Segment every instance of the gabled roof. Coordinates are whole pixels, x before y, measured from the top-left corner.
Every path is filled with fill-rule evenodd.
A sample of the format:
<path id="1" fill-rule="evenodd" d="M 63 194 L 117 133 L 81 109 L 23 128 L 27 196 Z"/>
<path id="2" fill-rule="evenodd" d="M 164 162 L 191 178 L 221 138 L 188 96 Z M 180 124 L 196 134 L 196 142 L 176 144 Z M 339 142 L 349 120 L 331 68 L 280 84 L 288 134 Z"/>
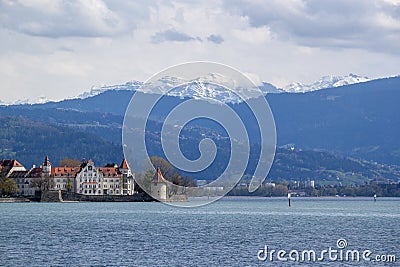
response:
<path id="1" fill-rule="evenodd" d="M 120 166 L 120 169 L 129 169 L 129 166 L 126 160 L 127 159 L 123 159 L 123 160 Z"/>
<path id="2" fill-rule="evenodd" d="M 4 160 L 4 159 L 0 161 L 0 166 L 5 167 L 24 167 L 23 165 L 16 160 Z"/>

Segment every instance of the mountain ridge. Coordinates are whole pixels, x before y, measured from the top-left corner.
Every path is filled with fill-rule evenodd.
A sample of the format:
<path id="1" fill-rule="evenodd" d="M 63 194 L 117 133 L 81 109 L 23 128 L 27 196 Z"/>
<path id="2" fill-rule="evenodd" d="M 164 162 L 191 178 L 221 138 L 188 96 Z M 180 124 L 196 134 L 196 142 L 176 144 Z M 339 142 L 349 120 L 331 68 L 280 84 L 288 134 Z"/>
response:
<path id="1" fill-rule="evenodd" d="M 298 82 L 294 82 L 280 88 L 268 82 L 263 82 L 258 86 L 260 90 L 264 95 L 268 94 L 285 93 L 302 93 L 337 87 L 382 79 L 396 77 L 396 76 L 371 79 L 365 76 L 361 76 L 350 73 L 349 75 L 344 76 L 332 75 L 324 76 L 318 80 L 310 84 L 305 84 Z M 133 80 L 122 84 L 108 85 L 93 86 L 87 91 L 83 92 L 77 96 L 68 98 L 58 101 L 51 101 L 45 96 L 41 96 L 34 99 L 22 99 L 7 103 L 1 100 L 0 101 L 0 105 L 21 105 L 28 104 L 32 105 L 37 104 L 43 104 L 51 102 L 61 102 L 66 100 L 83 99 L 90 98 L 108 91 L 138 91 L 143 84 L 143 82 Z M 206 95 L 192 91 L 181 94 L 174 93 L 170 95 L 181 97 L 188 97 L 205 98 L 210 97 L 210 94 Z M 231 97 L 218 99 L 227 102 L 233 102 Z"/>

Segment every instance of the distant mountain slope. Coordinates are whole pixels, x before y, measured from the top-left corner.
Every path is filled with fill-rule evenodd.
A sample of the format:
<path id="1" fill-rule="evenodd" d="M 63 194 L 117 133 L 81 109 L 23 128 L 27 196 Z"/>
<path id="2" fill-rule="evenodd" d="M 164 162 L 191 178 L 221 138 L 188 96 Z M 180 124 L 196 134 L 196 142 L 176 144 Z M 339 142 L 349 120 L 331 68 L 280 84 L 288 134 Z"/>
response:
<path id="1" fill-rule="evenodd" d="M 323 90 L 302 94 L 290 94 L 268 95 L 267 97 L 275 117 L 279 144 L 293 144 L 306 149 L 320 149 L 366 159 L 394 164 L 400 164 L 400 106 L 398 102 L 400 98 L 400 77 L 396 77 Z"/>
<path id="2" fill-rule="evenodd" d="M 120 161 L 123 157 L 120 145 L 115 145 L 93 134 L 79 132 L 67 127 L 56 126 L 49 124 L 32 121 L 18 117 L 8 117 L 0 116 L 0 158 L 12 158 L 17 159 L 29 169 L 34 163 L 39 165 L 47 154 L 54 164 L 58 164 L 59 160 L 67 157 L 80 159 L 84 158 L 88 159 L 92 159 L 98 164 L 102 165 L 111 162 Z"/>
<path id="3" fill-rule="evenodd" d="M 83 99 L 71 99 L 58 102 L 49 102 L 44 104 L 26 105 L 25 104 L 25 108 L 31 109 L 32 108 L 38 108 L 42 109 L 49 108 L 65 109 L 72 110 L 87 112 L 93 112 L 108 113 L 120 115 L 124 115 L 126 108 L 129 103 L 134 91 L 126 90 L 109 90 L 95 96 Z"/>
<path id="4" fill-rule="evenodd" d="M 398 138 L 400 134 L 400 106 L 397 102 L 400 98 L 400 77 L 389 78 L 299 94 L 268 94 L 267 98 L 275 118 L 277 129 L 278 145 L 293 144 L 297 147 L 308 150 L 317 149 L 354 157 L 392 164 L 400 164 L 400 142 Z M 126 108 L 134 92 L 123 90 L 118 91 L 110 91 L 85 99 L 66 100 L 58 103 L 48 103 L 39 105 L 21 105 L 5 107 L 0 107 L 0 115 L 22 116 L 33 120 L 71 126 L 80 131 L 92 132 L 114 143 L 121 143 L 121 125 Z M 177 97 L 168 97 L 165 105 L 172 105 L 185 101 Z M 152 114 L 153 119 L 162 121 L 166 111 Z M 240 110 L 242 105 L 232 105 L 235 109 Z M 209 125 L 200 125 L 205 128 Z M 256 130 L 250 129 L 252 133 Z"/>
<path id="5" fill-rule="evenodd" d="M 122 158 L 122 146 L 112 144 L 92 134 L 78 132 L 66 127 L 55 126 L 43 123 L 34 122 L 15 117 L 0 117 L 0 158 L 16 158 L 29 169 L 34 164 L 40 164 L 47 154 L 56 166 L 60 159 L 67 157 L 81 159 L 93 159 L 96 164 L 103 165 L 109 162 L 119 162 Z M 287 180 L 304 181 L 308 179 L 312 179 L 324 184 L 363 184 L 372 180 L 385 181 L 397 181 L 400 176 L 400 167 L 372 163 L 348 158 L 323 152 L 295 150 L 282 148 L 278 148 L 274 162 L 268 179 L 275 180 Z M 204 130 L 200 131 L 193 128 L 184 132 L 185 137 L 181 144 L 183 151 L 190 153 L 189 157 L 198 156 L 193 148 L 205 136 L 212 137 L 212 132 Z M 213 174 L 225 166 L 225 161 L 229 154 L 222 149 L 214 164 L 206 171 L 191 175 L 198 179 L 208 179 Z M 152 155 L 160 155 L 158 139 L 159 133 L 155 132 L 148 141 Z M 218 149 L 227 145 L 224 139 L 215 139 Z"/>

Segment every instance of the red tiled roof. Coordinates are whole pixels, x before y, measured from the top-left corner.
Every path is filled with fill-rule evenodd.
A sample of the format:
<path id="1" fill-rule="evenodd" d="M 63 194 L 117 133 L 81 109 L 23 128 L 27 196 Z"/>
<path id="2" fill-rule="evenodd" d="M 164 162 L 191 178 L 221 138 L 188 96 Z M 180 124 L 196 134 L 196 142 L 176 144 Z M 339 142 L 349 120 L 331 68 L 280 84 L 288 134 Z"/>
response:
<path id="1" fill-rule="evenodd" d="M 102 176 L 109 177 L 120 177 L 121 175 L 121 174 L 118 170 L 118 168 L 108 167 L 102 167 L 97 169 L 104 175 Z"/>
<path id="2" fill-rule="evenodd" d="M 126 159 L 123 159 L 123 160 L 120 166 L 121 169 L 129 169 L 128 163 L 127 163 Z"/>
<path id="3" fill-rule="evenodd" d="M 51 173 L 55 175 L 56 176 L 76 176 L 76 175 L 80 170 L 80 168 L 78 167 L 54 167 L 56 168 L 52 168 Z"/>

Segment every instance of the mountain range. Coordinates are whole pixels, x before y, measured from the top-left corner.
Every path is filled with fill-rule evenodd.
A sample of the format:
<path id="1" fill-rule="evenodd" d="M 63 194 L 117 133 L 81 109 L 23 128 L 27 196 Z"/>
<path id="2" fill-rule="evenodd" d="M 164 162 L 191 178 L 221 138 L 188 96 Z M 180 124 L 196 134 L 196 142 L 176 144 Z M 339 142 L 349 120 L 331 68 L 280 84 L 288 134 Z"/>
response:
<path id="1" fill-rule="evenodd" d="M 400 161 L 400 143 L 397 138 L 400 134 L 400 107 L 397 102 L 400 97 L 400 77 L 392 77 L 303 93 L 283 93 L 266 95 L 275 119 L 280 158 L 276 158 L 274 165 L 282 167 L 271 170 L 272 176 L 284 178 L 307 177 L 329 179 L 359 177 L 358 181 L 374 178 L 395 179 Z M 121 128 L 126 108 L 138 85 L 133 83 L 123 88 L 94 89 L 93 96 L 41 104 L 0 106 L 0 157 L 15 157 L 27 165 L 39 163 L 44 154 L 48 154 L 57 162 L 62 155 L 79 158 L 89 157 L 102 164 L 112 161 L 119 161 L 122 156 L 121 141 Z M 184 147 L 193 148 L 203 136 L 223 136 L 223 132 L 211 125 L 198 123 L 193 125 L 184 132 L 186 139 Z M 152 116 L 154 122 L 149 130 L 154 134 L 151 142 L 154 152 L 158 153 L 157 141 L 159 125 L 165 116 L 162 110 Z M 184 96 L 167 96 L 165 105 L 175 105 L 186 100 Z M 352 167 L 348 169 L 339 168 L 344 164 L 353 166 L 351 162 L 359 164 L 370 174 L 359 175 L 360 171 Z M 244 103 L 230 103 L 233 109 L 239 112 L 243 109 Z M 291 162 L 290 155 L 291 150 L 284 147 L 294 148 L 295 156 Z M 258 141 L 256 137 L 251 145 L 256 146 Z M 306 164 L 313 158 L 312 167 Z M 225 159 L 221 158 L 219 164 L 223 165 Z M 217 146 L 224 144 L 217 140 Z M 196 157 L 197 150 L 190 157 Z M 328 164 L 331 159 L 333 168 Z M 249 132 L 256 132 L 251 127 Z M 322 174 L 325 167 L 326 175 Z M 46 140 L 52 142 L 47 145 Z"/>
<path id="2" fill-rule="evenodd" d="M 304 84 L 299 82 L 295 82 L 279 88 L 268 82 L 263 82 L 258 85 L 259 88 L 263 94 L 286 93 L 284 92 L 297 93 L 301 93 L 323 89 L 365 82 L 372 80 L 367 77 L 351 74 L 344 76 L 331 75 L 325 76 L 311 84 Z M 86 99 L 103 93 L 107 91 L 138 91 L 143 84 L 143 82 L 137 81 L 129 81 L 123 84 L 111 85 L 92 86 L 89 91 L 86 91 L 71 99 Z M 226 102 L 237 102 L 236 98 L 232 100 L 232 96 L 219 96 L 216 90 L 211 91 L 209 90 L 201 90 L 193 88 L 195 90 L 181 90 L 181 92 L 174 91 L 169 95 L 183 97 L 193 97 L 202 98 L 211 97 Z M 11 105 L 34 104 L 43 104 L 51 101 L 44 96 L 41 96 L 34 99 L 24 98 L 26 99 L 20 99 L 10 103 L 7 103 L 0 100 L 0 105 Z M 208 81 L 212 81 L 218 83 L 218 79 L 210 79 L 209 77 Z M 163 81 L 168 83 L 168 77 Z M 223 90 L 222 93 L 226 93 L 226 90 Z M 211 77 L 214 74 L 210 74 Z"/>
<path id="3" fill-rule="evenodd" d="M 370 78 L 363 76 L 359 76 L 351 73 L 346 76 L 333 76 L 335 75 L 324 76 L 316 82 L 309 84 L 304 84 L 297 82 L 292 83 L 283 87 L 283 91 L 288 92 L 301 93 L 319 90 L 321 89 L 330 88 L 359 83 L 366 82 L 371 80 Z"/>

